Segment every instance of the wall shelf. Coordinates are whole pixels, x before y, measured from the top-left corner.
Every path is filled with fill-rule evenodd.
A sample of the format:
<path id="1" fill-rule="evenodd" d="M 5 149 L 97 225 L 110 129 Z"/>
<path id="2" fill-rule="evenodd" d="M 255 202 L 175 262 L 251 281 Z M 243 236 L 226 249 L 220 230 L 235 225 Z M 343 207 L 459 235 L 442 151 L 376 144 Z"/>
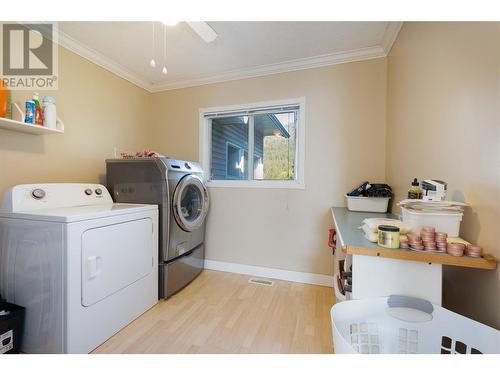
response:
<path id="1" fill-rule="evenodd" d="M 55 134 L 64 134 L 64 126 L 63 122 L 59 119 L 57 121 L 57 127 L 56 129 L 44 127 L 44 126 L 28 124 L 18 121 L 0 117 L 0 129 L 3 129 L 13 131 L 38 135 Z"/>
<path id="2" fill-rule="evenodd" d="M 436 253 L 403 249 L 388 249 L 380 246 L 367 240 L 358 228 L 366 217 L 395 218 L 394 215 L 387 213 L 382 214 L 359 212 L 352 212 L 342 207 L 333 207 L 331 211 L 337 232 L 337 237 L 343 252 L 347 254 L 351 254 L 410 261 L 421 262 L 463 267 L 491 270 L 496 270 L 498 261 L 494 256 L 486 254 L 480 258 L 476 258 L 465 256 L 457 257 L 444 253 Z"/>
<path id="3" fill-rule="evenodd" d="M 344 245 L 341 250 L 347 254 L 353 254 L 377 257 L 413 261 L 431 263 L 454 266 L 491 270 L 495 270 L 497 266 L 498 260 L 491 255 L 485 254 L 483 257 L 477 258 L 466 256 L 457 257 L 444 253 L 445 254 L 426 252 L 420 252 L 411 250 L 399 249 L 387 249 L 382 247 L 372 248 Z"/>

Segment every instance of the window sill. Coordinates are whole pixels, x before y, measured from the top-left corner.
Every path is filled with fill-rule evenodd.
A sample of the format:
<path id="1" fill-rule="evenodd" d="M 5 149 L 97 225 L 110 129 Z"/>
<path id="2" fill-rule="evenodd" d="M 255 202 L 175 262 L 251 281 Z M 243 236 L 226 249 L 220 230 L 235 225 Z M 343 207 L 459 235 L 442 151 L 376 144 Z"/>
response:
<path id="1" fill-rule="evenodd" d="M 251 188 L 272 189 L 276 188 L 281 189 L 296 189 L 305 190 L 305 184 L 294 181 L 287 181 L 255 180 L 250 181 L 246 180 L 215 180 L 213 181 L 209 181 L 206 183 L 207 187 L 212 188 Z"/>

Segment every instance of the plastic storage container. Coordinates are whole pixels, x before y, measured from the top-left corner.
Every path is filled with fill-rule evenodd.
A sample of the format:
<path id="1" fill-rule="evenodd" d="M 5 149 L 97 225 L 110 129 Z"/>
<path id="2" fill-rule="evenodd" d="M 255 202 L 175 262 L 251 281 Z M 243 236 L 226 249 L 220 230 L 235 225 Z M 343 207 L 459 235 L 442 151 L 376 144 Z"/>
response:
<path id="1" fill-rule="evenodd" d="M 387 212 L 389 202 L 390 198 L 376 197 L 365 197 L 351 196 L 345 195 L 347 202 L 347 207 L 349 211 L 372 212 L 384 213 Z"/>
<path id="2" fill-rule="evenodd" d="M 4 311 L 9 312 L 5 315 L 0 315 L 0 354 L 8 354 L 19 353 L 23 332 L 24 324 L 25 308 L 20 306 L 0 301 L 0 312 Z"/>
<path id="3" fill-rule="evenodd" d="M 335 353 L 340 354 L 358 353 L 379 354 L 500 354 L 500 331 L 477 322 L 426 301 L 410 297 L 408 305 L 400 304 L 396 307 L 390 307 L 388 301 L 393 296 L 369 299 L 351 300 L 335 304 L 331 311 L 333 337 Z M 395 296 L 400 302 L 408 297 Z M 424 311 L 420 309 L 421 303 L 413 301 L 423 301 Z"/>
<path id="4" fill-rule="evenodd" d="M 56 106 L 55 99 L 51 96 L 45 96 L 43 100 L 43 125 L 49 128 L 56 129 L 57 127 L 57 119 Z"/>
<path id="5" fill-rule="evenodd" d="M 438 231 L 447 233 L 449 237 L 459 237 L 460 225 L 463 216 L 463 212 L 424 212 L 406 208 L 401 206 L 402 212 L 402 221 L 408 224 L 414 232 L 418 233 L 423 226 L 432 226 Z"/>

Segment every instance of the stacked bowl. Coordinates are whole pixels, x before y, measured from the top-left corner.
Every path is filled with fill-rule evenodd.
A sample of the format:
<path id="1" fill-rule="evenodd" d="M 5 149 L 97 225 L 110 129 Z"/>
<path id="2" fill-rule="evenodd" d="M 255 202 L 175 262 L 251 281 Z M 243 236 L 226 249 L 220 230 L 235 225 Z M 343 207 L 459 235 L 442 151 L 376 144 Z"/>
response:
<path id="1" fill-rule="evenodd" d="M 436 245 L 437 247 L 435 236 L 435 228 L 430 226 L 423 226 L 421 230 L 420 235 L 422 239 L 423 244 L 426 251 L 436 251 L 437 249 Z"/>
<path id="2" fill-rule="evenodd" d="M 407 235 L 409 248 L 415 250 L 424 250 L 424 246 L 421 238 L 418 234 L 412 233 L 408 233 Z"/>
<path id="3" fill-rule="evenodd" d="M 468 244 L 465 249 L 465 252 L 467 256 L 476 257 L 481 257 L 482 255 L 482 248 L 479 246 L 471 244 Z"/>
<path id="4" fill-rule="evenodd" d="M 447 233 L 443 232 L 436 232 L 434 227 L 428 226 L 423 226 L 419 234 L 414 233 L 410 233 L 407 235 L 408 239 L 408 245 L 410 249 L 417 250 L 421 250 L 437 252 L 447 252 Z"/>
<path id="5" fill-rule="evenodd" d="M 441 252 L 446 252 L 447 250 L 447 240 L 448 236 L 446 232 L 436 232 L 435 235 L 436 246 L 438 251 Z"/>
<path id="6" fill-rule="evenodd" d="M 452 242 L 448 243 L 448 234 L 445 232 L 436 232 L 434 227 L 428 226 L 424 226 L 419 233 L 408 233 L 406 239 L 400 241 L 400 247 L 405 249 L 409 248 L 413 250 L 437 252 L 440 253 L 447 253 L 453 256 L 463 256 L 464 254 L 471 257 L 482 257 L 482 248 L 479 246 L 471 244 L 467 244 L 460 242 Z"/>
<path id="7" fill-rule="evenodd" d="M 463 256 L 465 248 L 465 244 L 456 242 L 451 242 L 453 243 L 449 243 L 447 247 L 447 253 L 454 256 Z"/>

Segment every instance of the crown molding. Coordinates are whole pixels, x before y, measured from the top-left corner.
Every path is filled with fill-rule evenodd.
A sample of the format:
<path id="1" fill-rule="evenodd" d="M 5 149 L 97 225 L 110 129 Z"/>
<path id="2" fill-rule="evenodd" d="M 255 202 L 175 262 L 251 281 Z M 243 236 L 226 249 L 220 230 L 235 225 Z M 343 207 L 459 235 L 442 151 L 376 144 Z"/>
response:
<path id="1" fill-rule="evenodd" d="M 385 32 L 382 39 L 381 45 L 387 57 L 400 31 L 403 24 L 403 22 L 388 22 Z"/>
<path id="2" fill-rule="evenodd" d="M 63 32 L 59 30 L 58 35 L 58 44 L 63 47 L 99 66 L 120 77 L 149 92 L 152 92 L 152 87 L 151 83 L 141 78 L 140 76 L 98 52 L 71 37 Z"/>
<path id="3" fill-rule="evenodd" d="M 351 62 L 378 58 L 387 56 L 384 49 L 380 46 L 366 48 L 299 59 L 291 60 L 274 64 L 263 65 L 247 69 L 241 69 L 209 76 L 200 76 L 196 78 L 190 79 L 166 81 L 152 84 L 152 92 L 158 92 L 217 83 L 269 75 L 307 69 L 316 68 L 333 65 Z"/>
<path id="4" fill-rule="evenodd" d="M 286 61 L 278 63 L 263 65 L 251 68 L 234 70 L 213 75 L 203 75 L 188 79 L 166 80 L 162 82 L 151 83 L 123 66 L 59 30 L 58 41 L 61 46 L 145 90 L 152 93 L 190 87 L 257 77 L 308 69 L 371 59 L 386 57 L 390 51 L 404 22 L 389 22 L 386 28 L 380 45 L 364 48 Z"/>

